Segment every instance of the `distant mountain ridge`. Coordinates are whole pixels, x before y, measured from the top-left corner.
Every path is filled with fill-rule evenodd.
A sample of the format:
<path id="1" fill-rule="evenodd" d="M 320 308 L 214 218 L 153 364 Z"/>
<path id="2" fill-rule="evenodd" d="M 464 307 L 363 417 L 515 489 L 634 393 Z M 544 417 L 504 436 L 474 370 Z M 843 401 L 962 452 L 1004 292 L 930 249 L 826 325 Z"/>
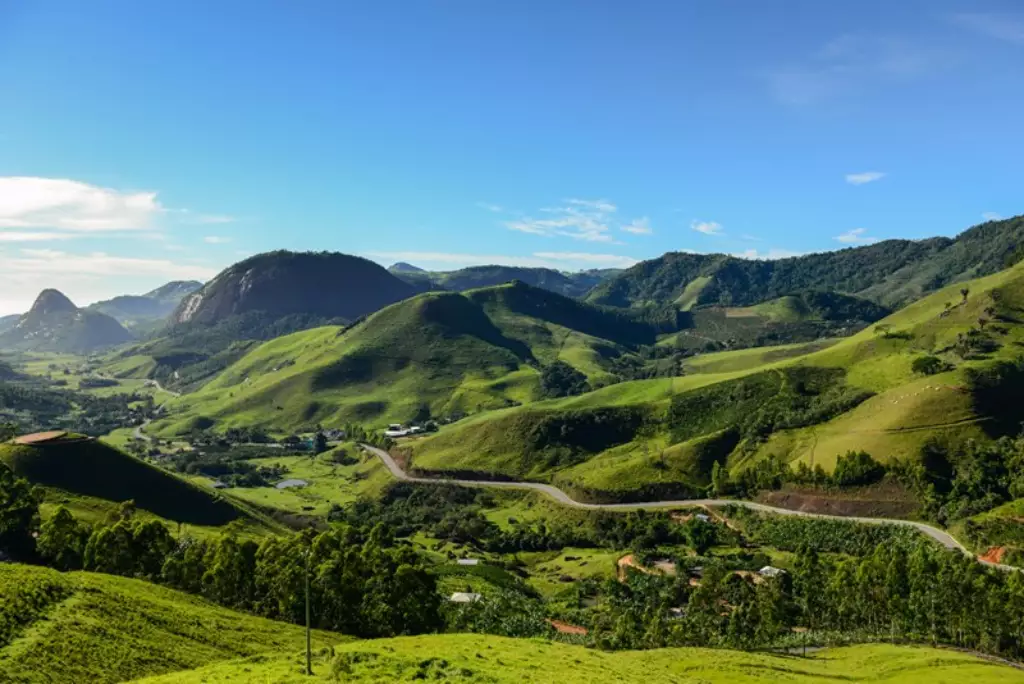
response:
<path id="1" fill-rule="evenodd" d="M 19 317 L 13 325 L 8 322 L 0 335 L 0 348 L 71 353 L 86 353 L 103 349 L 127 342 L 133 338 L 132 334 L 113 318 L 100 312 L 77 308 L 63 293 L 53 289 L 46 289 L 40 293 L 30 310 Z"/>
<path id="2" fill-rule="evenodd" d="M 826 290 L 866 298 L 888 307 L 901 306 L 945 285 L 993 273 L 1018 260 L 1024 236 L 1024 216 L 991 222 L 966 230 L 954 239 L 939 237 L 922 240 L 889 240 L 870 245 L 777 260 L 748 260 L 721 254 L 700 254 L 673 252 L 638 264 L 598 284 L 586 297 L 589 302 L 610 306 L 627 307 L 675 304 L 689 308 L 705 306 L 747 306 L 809 290 Z"/>
<path id="3" fill-rule="evenodd" d="M 160 323 L 167 319 L 184 297 L 202 288 L 203 283 L 196 281 L 173 281 L 142 295 L 124 295 L 92 304 L 87 309 L 103 313 L 114 318 L 123 325 L 130 328 L 138 328 L 148 324 Z"/>
<path id="4" fill-rule="evenodd" d="M 427 271 L 408 264 L 400 263 L 391 266 L 389 270 L 395 275 L 409 283 L 424 289 L 435 289 L 461 292 L 471 289 L 500 285 L 513 281 L 518 281 L 569 297 L 582 297 L 603 280 L 618 273 L 619 269 L 598 269 L 569 273 L 548 268 L 496 265 L 474 266 L 452 271 Z"/>

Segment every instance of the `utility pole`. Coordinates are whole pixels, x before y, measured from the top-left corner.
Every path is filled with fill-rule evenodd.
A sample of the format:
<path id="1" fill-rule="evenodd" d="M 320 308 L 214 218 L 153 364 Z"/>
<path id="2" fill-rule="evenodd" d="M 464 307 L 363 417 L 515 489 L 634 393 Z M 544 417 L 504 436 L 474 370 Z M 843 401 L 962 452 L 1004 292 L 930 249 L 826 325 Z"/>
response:
<path id="1" fill-rule="evenodd" d="M 305 556 L 305 603 L 306 641 L 306 676 L 312 676 L 311 661 L 311 631 L 310 608 L 310 591 L 309 568 L 311 549 L 307 549 Z"/>

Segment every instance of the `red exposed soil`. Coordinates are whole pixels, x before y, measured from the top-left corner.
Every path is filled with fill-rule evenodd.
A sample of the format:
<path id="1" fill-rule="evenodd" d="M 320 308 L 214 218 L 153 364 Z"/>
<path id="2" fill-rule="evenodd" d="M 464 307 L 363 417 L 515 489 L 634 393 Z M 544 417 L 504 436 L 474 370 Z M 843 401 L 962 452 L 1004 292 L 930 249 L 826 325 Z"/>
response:
<path id="1" fill-rule="evenodd" d="M 548 619 L 547 621 L 558 633 L 577 635 L 587 635 L 589 631 L 585 628 L 580 626 L 573 625 L 556 620 Z"/>
<path id="2" fill-rule="evenodd" d="M 919 506 L 911 494 L 896 484 L 884 483 L 878 486 L 845 491 L 829 491 L 822 489 L 788 487 L 778 491 L 767 492 L 756 498 L 759 502 L 778 507 L 808 512 L 847 516 L 898 518 L 909 518 Z"/>
<path id="3" fill-rule="evenodd" d="M 1004 557 L 1006 552 L 1006 547 L 996 546 L 990 548 L 985 554 L 978 556 L 978 560 L 994 563 L 1002 563 Z"/>

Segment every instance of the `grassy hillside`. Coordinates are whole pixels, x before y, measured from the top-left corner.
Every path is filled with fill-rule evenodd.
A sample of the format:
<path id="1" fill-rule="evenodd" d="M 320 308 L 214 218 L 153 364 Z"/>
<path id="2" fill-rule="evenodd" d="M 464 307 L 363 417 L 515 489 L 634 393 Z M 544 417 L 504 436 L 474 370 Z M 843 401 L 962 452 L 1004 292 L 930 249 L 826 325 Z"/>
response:
<path id="1" fill-rule="evenodd" d="M 871 645 L 829 649 L 805 657 L 690 648 L 611 653 L 543 641 L 471 635 L 441 635 L 376 640 L 346 644 L 317 657 L 315 681 L 384 682 L 431 680 L 501 683 L 536 682 L 620 682 L 642 684 L 653 682 L 688 682 L 727 683 L 848 681 L 905 684 L 941 682 L 981 683 L 986 682 L 1024 682 L 1024 672 L 963 653 L 926 648 Z M 294 654 L 270 659 L 252 659 L 219 664 L 191 671 L 143 680 L 148 684 L 191 684 L 236 681 L 299 682 L 311 680 L 301 675 L 300 656 Z"/>
<path id="2" fill-rule="evenodd" d="M 0 564 L 0 682 L 36 683 L 65 682 L 112 683 L 270 652 L 297 651 L 304 647 L 304 631 L 301 627 L 255 617 L 220 607 L 193 596 L 142 581 L 106 575 L 81 572 L 61 573 L 49 569 L 15 564 Z M 317 648 L 344 642 L 347 637 L 317 631 L 313 637 Z"/>
<path id="3" fill-rule="evenodd" d="M 429 293 L 392 305 L 350 328 L 322 327 L 269 341 L 243 357 L 198 392 L 169 403 L 170 417 L 154 426 L 162 432 L 185 432 L 200 415 L 213 420 L 216 428 L 260 424 L 284 430 L 322 423 L 367 422 L 375 424 L 418 417 L 472 413 L 531 401 L 539 397 L 540 367 L 561 359 L 581 371 L 596 385 L 611 379 L 605 360 L 628 352 L 630 345 L 655 339 L 655 327 L 617 312 L 603 310 L 520 283 L 459 293 Z"/>
<path id="4" fill-rule="evenodd" d="M 980 279 L 945 288 L 881 320 L 877 326 L 842 340 L 704 355 L 688 361 L 685 377 L 620 383 L 570 399 L 540 402 L 444 427 L 439 434 L 410 443 L 414 466 L 424 471 L 470 471 L 547 480 L 596 498 L 632 498 L 685 493 L 706 484 L 711 464 L 718 459 L 740 468 L 769 454 L 831 468 L 838 454 L 864 449 L 882 461 L 895 457 L 916 457 L 929 439 L 953 444 L 968 438 L 1016 434 L 1020 421 L 1011 408 L 1019 400 L 1020 374 L 1015 363 L 1024 342 L 1024 265 Z M 613 441 L 571 442 L 572 428 L 597 422 L 609 407 L 640 412 L 644 417 L 631 435 L 618 433 Z M 560 440 L 544 446 L 529 437 L 553 423 L 562 426 Z M 914 360 L 934 355 L 940 373 L 928 376 L 913 371 Z"/>
<path id="5" fill-rule="evenodd" d="M 890 240 L 872 245 L 771 261 L 741 259 L 720 254 L 710 255 L 672 253 L 638 264 L 599 284 L 587 296 L 588 301 L 614 306 L 633 307 L 673 303 L 688 309 L 700 306 L 748 306 L 808 290 L 823 290 L 861 296 L 887 306 L 900 306 L 947 285 L 994 273 L 1016 258 L 1018 246 L 1024 236 L 1024 216 L 1005 220 L 991 221 L 962 232 L 956 239 L 938 238 L 917 241 Z"/>
<path id="6" fill-rule="evenodd" d="M 75 495 L 115 502 L 134 500 L 137 506 L 167 520 L 202 526 L 220 526 L 235 520 L 247 521 L 254 516 L 230 500 L 192 484 L 176 476 L 95 440 L 32 446 L 0 444 L 0 460 L 16 473 L 33 483 Z"/>
<path id="7" fill-rule="evenodd" d="M 492 265 L 468 267 L 454 271 L 430 272 L 397 263 L 389 269 L 393 274 L 409 283 L 424 289 L 437 289 L 460 291 L 505 284 L 514 281 L 520 281 L 529 285 L 570 297 L 581 297 L 601 281 L 619 272 L 615 269 L 599 269 L 570 273 L 564 273 L 551 269 Z"/>

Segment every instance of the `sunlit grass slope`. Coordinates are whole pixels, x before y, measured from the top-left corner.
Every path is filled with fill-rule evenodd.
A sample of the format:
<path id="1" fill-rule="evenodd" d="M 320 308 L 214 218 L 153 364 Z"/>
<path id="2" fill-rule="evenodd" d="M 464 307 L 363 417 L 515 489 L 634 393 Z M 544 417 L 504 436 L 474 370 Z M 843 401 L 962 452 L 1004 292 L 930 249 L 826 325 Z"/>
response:
<path id="1" fill-rule="evenodd" d="M 186 432 L 201 418 L 212 420 L 217 429 L 257 424 L 285 431 L 322 423 L 360 422 L 374 424 L 407 420 L 427 414 L 439 416 L 499 408 L 537 399 L 540 383 L 539 367 L 560 359 L 582 370 L 596 386 L 610 379 L 600 360 L 623 352 L 626 344 L 654 340 L 653 330 L 620 314 L 602 310 L 543 290 L 518 283 L 462 293 L 427 293 L 388 307 L 349 328 L 325 327 L 285 336 L 265 343 L 235 363 L 198 392 L 169 403 L 169 417 L 153 425 L 159 433 Z"/>
<path id="2" fill-rule="evenodd" d="M 699 406 L 721 386 L 768 372 L 786 372 L 803 367 L 828 370 L 851 393 L 867 397 L 834 416 L 801 428 L 777 429 L 762 442 L 731 441 L 724 455 L 730 467 L 743 467 L 771 453 L 789 461 L 801 460 L 831 468 L 837 456 L 851 450 L 866 450 L 879 460 L 917 456 L 925 442 L 934 438 L 948 442 L 993 435 L 1012 429 L 1008 405 L 998 406 L 976 394 L 968 386 L 967 373 L 1024 356 L 1024 265 L 988 277 L 946 288 L 887 317 L 877 325 L 847 339 L 702 355 L 688 362 L 684 377 L 618 383 L 580 396 L 517 407 L 445 427 L 439 434 L 411 443 L 415 466 L 423 470 L 484 472 L 515 477 L 531 476 L 581 490 L 597 490 L 633 497 L 644 490 L 659 491 L 674 482 L 694 486 L 706 485 L 709 464 L 724 457 L 721 449 L 708 461 L 708 452 L 686 441 L 676 444 L 664 422 L 673 397 L 692 396 L 691 406 Z M 523 438 L 541 421 L 578 421 L 580 414 L 611 407 L 645 410 L 654 427 L 638 431 L 632 438 L 568 459 L 540 462 L 528 460 Z M 912 371 L 913 360 L 935 354 L 950 370 L 925 377 Z M 957 344 L 972 336 L 988 339 L 988 349 L 961 355 L 954 350 Z M 702 417 L 711 427 L 701 438 L 709 439 L 724 426 Z"/>
<path id="3" fill-rule="evenodd" d="M 14 564 L 0 564 L 0 682 L 38 683 L 67 682 L 112 683 L 270 652 L 296 651 L 304 646 L 304 630 L 297 626 L 255 617 L 220 607 L 193 596 L 138 580 L 85 572 L 61 573 L 44 568 Z M 317 647 L 346 641 L 344 636 L 318 632 L 313 635 Z"/>
<path id="4" fill-rule="evenodd" d="M 805 657 L 690 648 L 632 652 L 607 652 L 542 641 L 473 635 L 443 635 L 374 640 L 346 644 L 316 657 L 314 681 L 383 682 L 433 681 L 505 683 L 518 684 L 522 682 L 578 684 L 600 682 L 647 684 L 662 682 L 725 684 L 752 684 L 784 681 L 796 684 L 838 681 L 851 682 L 885 682 L 891 684 L 978 684 L 998 681 L 1012 684 L 1024 681 L 1024 672 L 966 654 L 927 648 L 875 645 L 828 649 Z M 297 653 L 272 659 L 257 658 L 214 665 L 191 672 L 176 673 L 145 680 L 149 684 L 189 684 L 231 682 L 296 682 L 311 681 L 301 674 L 302 659 Z"/>

